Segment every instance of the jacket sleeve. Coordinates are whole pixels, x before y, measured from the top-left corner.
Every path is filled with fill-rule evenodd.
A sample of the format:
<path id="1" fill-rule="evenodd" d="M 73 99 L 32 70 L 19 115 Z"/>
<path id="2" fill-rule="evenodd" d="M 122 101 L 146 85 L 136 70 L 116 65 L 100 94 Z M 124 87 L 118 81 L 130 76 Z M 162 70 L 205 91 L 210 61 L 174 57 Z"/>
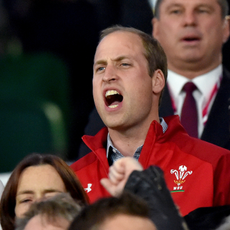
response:
<path id="1" fill-rule="evenodd" d="M 163 230 L 167 229 L 174 230 L 182 230 L 188 229 L 186 223 L 182 217 L 179 213 L 178 209 L 174 203 L 170 193 L 166 185 L 164 178 L 163 171 L 159 167 L 155 166 L 150 166 L 149 168 L 143 171 L 136 171 L 132 172 L 125 186 L 125 190 L 127 190 L 131 192 L 145 200 L 148 204 L 150 209 L 150 217 L 155 224 L 158 230 Z"/>

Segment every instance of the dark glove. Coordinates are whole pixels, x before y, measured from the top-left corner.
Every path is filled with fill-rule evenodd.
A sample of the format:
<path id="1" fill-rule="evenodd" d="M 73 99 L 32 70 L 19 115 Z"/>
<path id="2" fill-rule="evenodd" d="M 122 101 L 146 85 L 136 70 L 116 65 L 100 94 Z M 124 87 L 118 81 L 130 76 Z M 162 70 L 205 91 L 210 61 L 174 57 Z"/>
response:
<path id="1" fill-rule="evenodd" d="M 125 190 L 127 190 L 131 192 L 145 200 L 149 204 L 150 212 L 150 217 L 156 226 L 158 230 L 168 230 L 166 229 L 175 230 L 183 230 L 188 229 L 186 224 L 182 216 L 180 215 L 178 210 L 174 203 L 169 190 L 166 185 L 163 172 L 159 167 L 155 166 L 150 166 L 149 168 L 143 171 L 133 171 L 130 176 L 125 186 Z"/>

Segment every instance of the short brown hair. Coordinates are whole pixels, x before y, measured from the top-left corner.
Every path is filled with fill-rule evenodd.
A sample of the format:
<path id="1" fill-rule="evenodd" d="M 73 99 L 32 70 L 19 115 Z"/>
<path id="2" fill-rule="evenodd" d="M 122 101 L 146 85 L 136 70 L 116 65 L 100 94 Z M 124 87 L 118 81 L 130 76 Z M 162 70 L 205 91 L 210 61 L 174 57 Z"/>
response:
<path id="1" fill-rule="evenodd" d="M 10 230 L 14 229 L 15 217 L 15 213 L 16 197 L 18 185 L 19 180 L 22 173 L 25 169 L 31 166 L 35 166 L 44 165 L 48 164 L 55 168 L 58 173 L 62 179 L 68 193 L 76 200 L 84 204 L 88 204 L 88 197 L 84 190 L 80 182 L 72 170 L 62 159 L 57 156 L 49 154 L 38 154 L 34 153 L 34 154 L 29 155 L 22 160 L 15 168 L 12 173 L 6 185 L 2 195 L 0 206 L 0 214 L 2 229 L 5 230 Z"/>
<path id="2" fill-rule="evenodd" d="M 76 217 L 73 221 L 68 230 L 99 230 L 104 221 L 119 214 L 123 214 L 132 216 L 136 216 L 145 218 L 149 218 L 149 208 L 146 202 L 140 198 L 126 191 L 119 197 L 111 197 L 103 198 L 88 206 L 82 209 L 82 210 Z"/>

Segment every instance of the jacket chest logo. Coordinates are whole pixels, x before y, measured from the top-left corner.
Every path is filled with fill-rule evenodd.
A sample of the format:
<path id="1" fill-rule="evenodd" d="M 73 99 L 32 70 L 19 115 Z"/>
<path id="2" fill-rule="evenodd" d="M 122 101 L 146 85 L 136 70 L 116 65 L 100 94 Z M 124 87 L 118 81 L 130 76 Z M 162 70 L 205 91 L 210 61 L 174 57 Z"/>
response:
<path id="1" fill-rule="evenodd" d="M 182 183 L 183 185 L 186 181 L 185 178 L 189 175 L 190 175 L 194 172 L 192 171 L 188 171 L 188 170 L 187 166 L 183 165 L 180 165 L 178 170 L 174 169 L 172 169 L 171 168 L 170 173 L 175 175 L 176 179 L 175 181 L 174 179 L 174 183 L 177 185 L 173 187 L 173 191 L 170 192 L 184 192 Z"/>
<path id="2" fill-rule="evenodd" d="M 87 188 L 84 188 L 84 190 L 88 193 L 92 190 L 91 186 L 92 188 L 92 184 L 90 183 L 88 183 Z"/>

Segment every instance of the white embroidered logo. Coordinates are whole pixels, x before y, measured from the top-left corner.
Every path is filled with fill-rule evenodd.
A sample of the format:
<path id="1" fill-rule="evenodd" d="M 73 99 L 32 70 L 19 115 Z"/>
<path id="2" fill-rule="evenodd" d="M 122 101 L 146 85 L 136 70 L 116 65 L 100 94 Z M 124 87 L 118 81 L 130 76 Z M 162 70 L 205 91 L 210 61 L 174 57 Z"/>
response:
<path id="1" fill-rule="evenodd" d="M 90 184 L 89 182 L 87 186 L 89 187 L 85 188 L 84 189 L 88 194 L 92 189 L 91 190 L 92 185 L 91 182 Z"/>
<path id="2" fill-rule="evenodd" d="M 181 165 L 180 167 L 179 165 L 179 170 L 173 169 L 170 170 L 171 175 L 172 174 L 175 174 L 176 180 L 174 180 L 174 183 L 178 186 L 174 187 L 173 186 L 173 190 L 182 190 L 183 188 L 182 184 L 186 181 L 185 179 L 187 176 L 192 174 L 194 172 L 192 171 L 187 171 L 187 166 L 183 165 Z"/>

